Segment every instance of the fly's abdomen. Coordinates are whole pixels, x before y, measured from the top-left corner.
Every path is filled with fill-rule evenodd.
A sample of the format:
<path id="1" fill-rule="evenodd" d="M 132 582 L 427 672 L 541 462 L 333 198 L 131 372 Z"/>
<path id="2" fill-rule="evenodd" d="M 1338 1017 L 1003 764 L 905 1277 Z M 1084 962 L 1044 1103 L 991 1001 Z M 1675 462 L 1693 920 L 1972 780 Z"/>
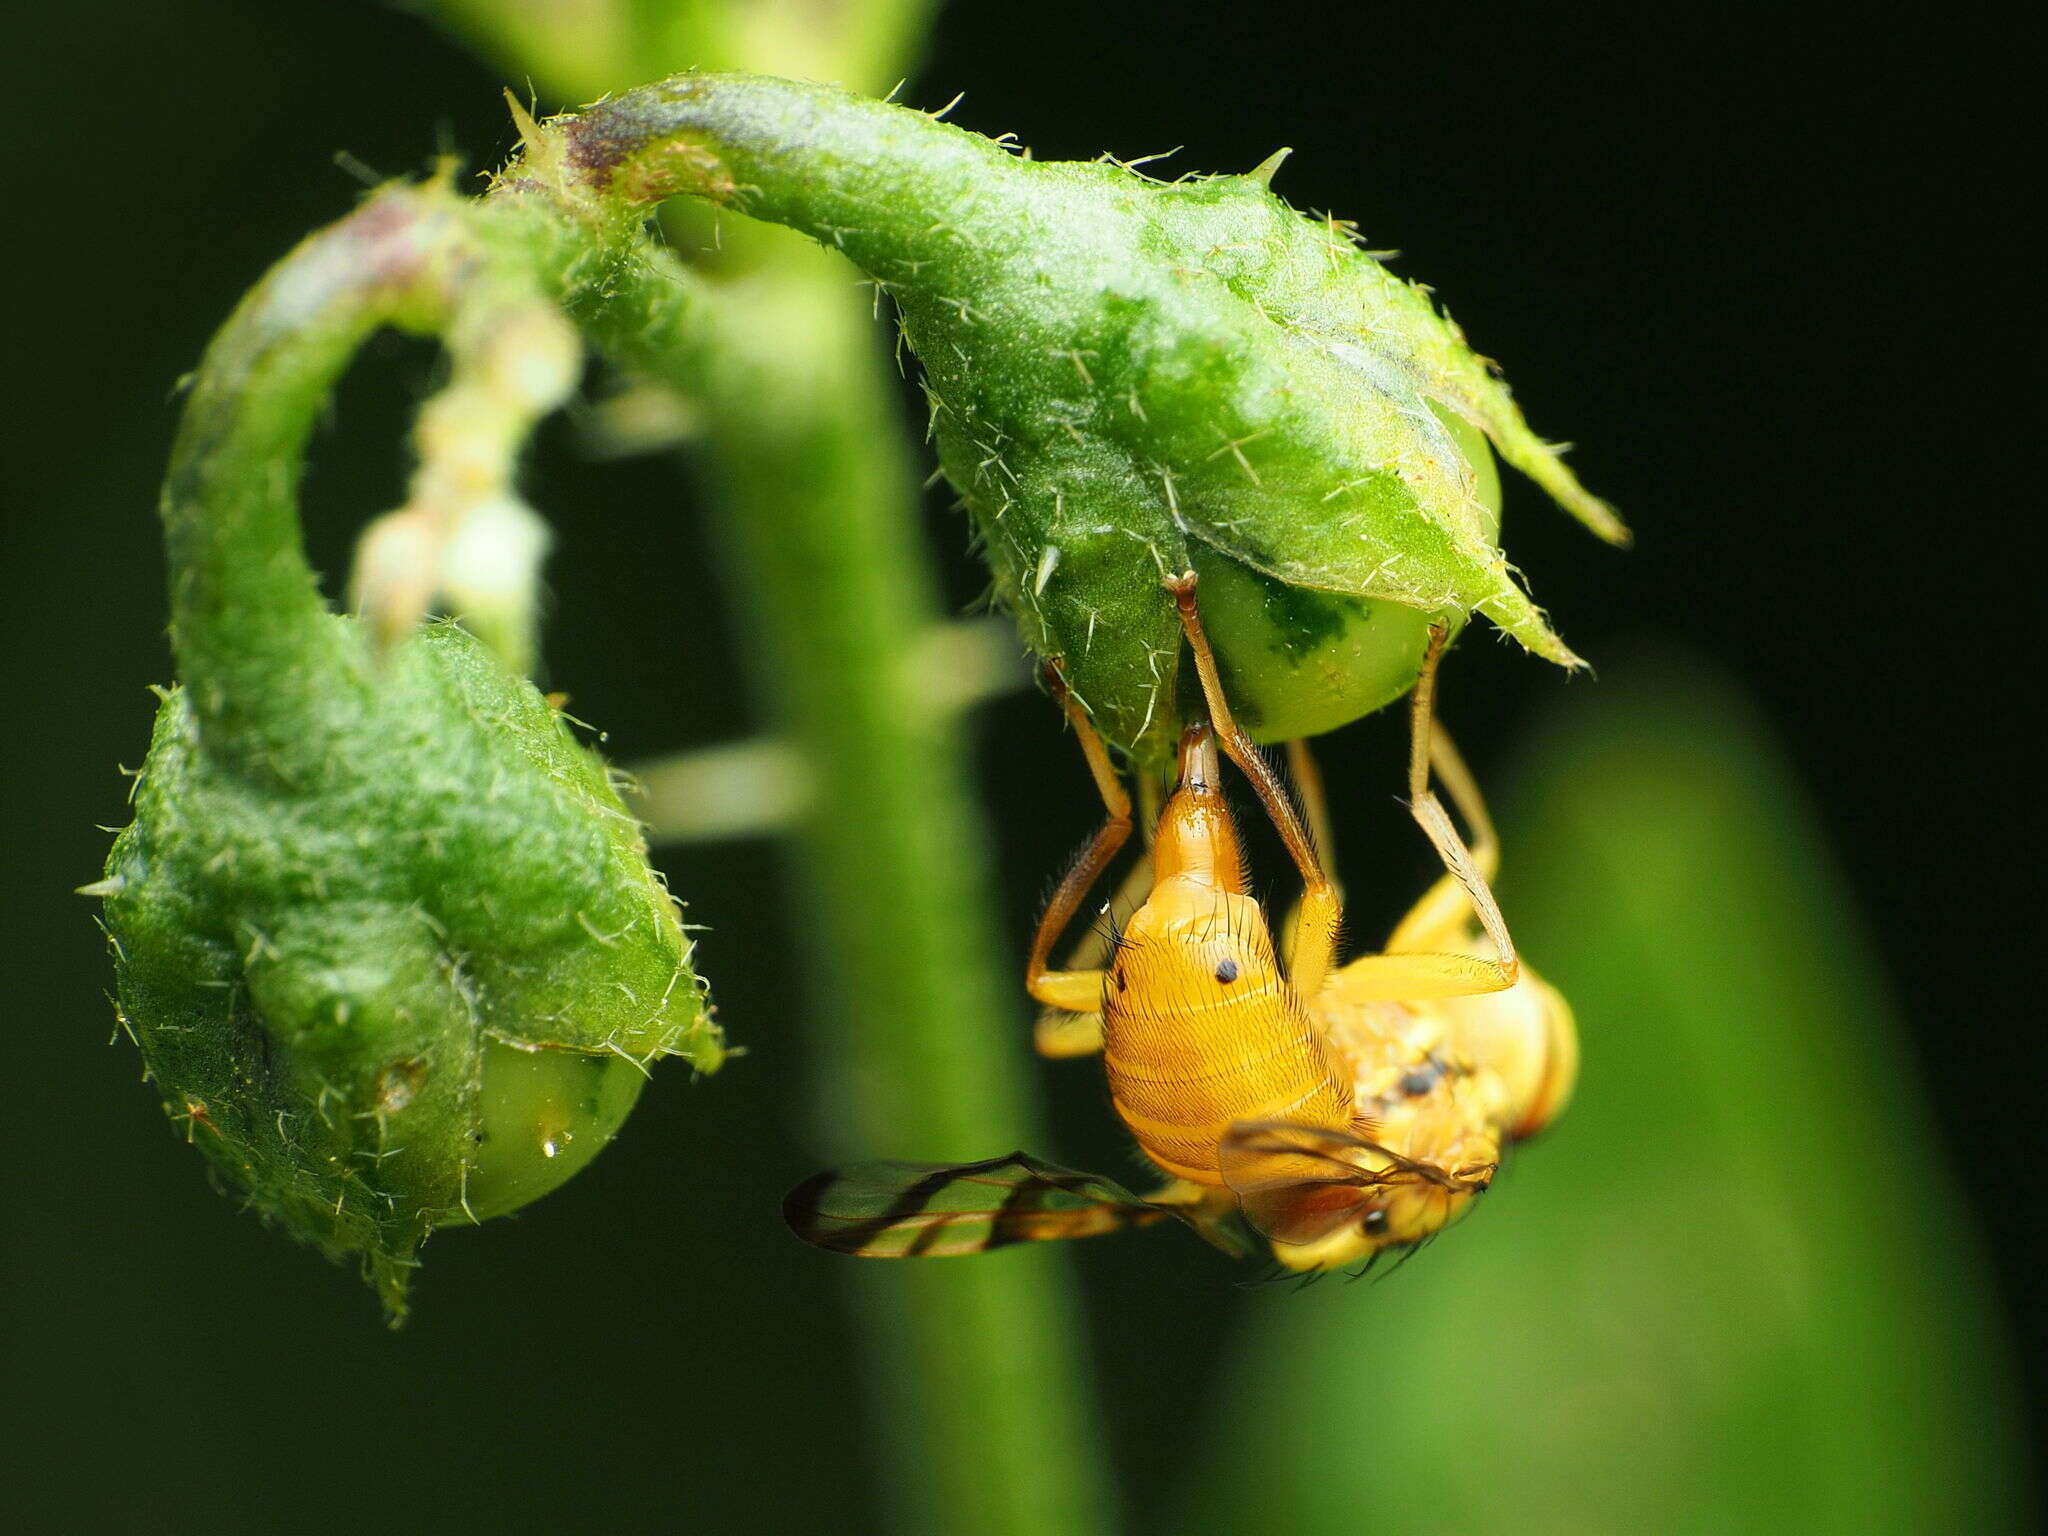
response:
<path id="1" fill-rule="evenodd" d="M 1201 1184 L 1221 1185 L 1217 1147 L 1226 1130 L 1236 1122 L 1275 1120 L 1341 1129 L 1351 1121 L 1350 1097 L 1344 1076 L 1334 1070 L 1328 1046 L 1274 966 L 1253 956 L 1217 961 L 1209 951 L 1162 939 L 1127 941 L 1119 956 L 1104 1017 L 1106 1070 L 1115 1108 L 1148 1157 L 1169 1173 Z"/>

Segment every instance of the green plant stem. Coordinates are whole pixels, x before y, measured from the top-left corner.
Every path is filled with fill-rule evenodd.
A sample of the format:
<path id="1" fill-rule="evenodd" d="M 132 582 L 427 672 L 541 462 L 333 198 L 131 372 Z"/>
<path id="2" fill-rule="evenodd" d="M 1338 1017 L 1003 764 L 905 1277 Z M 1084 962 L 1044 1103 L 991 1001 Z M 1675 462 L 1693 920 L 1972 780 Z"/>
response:
<path id="1" fill-rule="evenodd" d="M 714 301 L 668 319 L 666 261 L 621 263 L 588 321 L 599 344 L 689 391 L 713 425 L 703 470 L 720 529 L 720 556 L 748 627 L 745 650 L 773 729 L 802 752 L 816 793 L 795 838 L 813 1002 L 819 1140 L 831 1155 L 970 1159 L 1036 1140 L 1023 1021 L 997 954 L 989 849 L 950 699 L 926 684 L 919 657 L 940 612 L 917 521 L 918 491 L 867 299 L 839 262 L 781 232 L 727 232 L 727 258 L 748 274 L 719 284 Z M 1107 1529 L 1107 1484 L 1079 1343 L 1084 1328 L 1063 1252 L 1036 1248 L 952 1263 L 860 1267 L 866 1346 L 891 1453 L 882 1482 L 899 1530 L 1041 1535 Z"/>
<path id="2" fill-rule="evenodd" d="M 921 683 L 915 655 L 939 614 L 915 513 L 919 499 L 868 307 L 841 265 L 783 238 L 772 261 L 727 289 L 717 315 L 718 357 L 706 383 L 715 444 L 708 478 L 720 515 L 726 573 L 750 622 L 756 682 L 780 729 L 804 748 L 819 795 L 797 838 L 817 1014 L 819 1127 L 832 1155 L 970 1159 L 1040 1141 L 1026 1077 L 1023 1020 L 997 956 L 988 841 L 972 798 L 957 717 Z M 1041 1249 L 957 1264 L 865 1266 L 855 1274 L 870 1304 L 868 1350 L 895 1447 L 886 1485 L 903 1529 L 1032 1533 L 1095 1531 L 1106 1523 L 1090 1391 L 1078 1358 L 1083 1326 L 1062 1253 Z"/>
<path id="3" fill-rule="evenodd" d="M 830 1155 L 967 1159 L 1037 1142 L 1020 989 L 998 960 L 989 849 L 949 696 L 924 684 L 921 651 L 942 616 L 918 520 L 919 495 L 868 295 L 842 263 L 784 231 L 728 227 L 716 287 L 612 226 L 622 252 L 601 277 L 566 263 L 565 302 L 600 347 L 690 394 L 710 425 L 703 467 L 726 573 L 748 627 L 744 649 L 773 730 L 801 751 L 816 793 L 794 839 L 813 1007 L 819 1140 Z M 1107 1530 L 1109 1498 L 1092 1390 L 1079 1354 L 1084 1325 L 1063 1251 L 1023 1248 L 967 1262 L 860 1267 L 865 1345 L 889 1452 L 881 1481 L 897 1530 L 1046 1536 Z M 495 202 L 511 216 L 550 206 L 547 191 L 512 185 Z"/>

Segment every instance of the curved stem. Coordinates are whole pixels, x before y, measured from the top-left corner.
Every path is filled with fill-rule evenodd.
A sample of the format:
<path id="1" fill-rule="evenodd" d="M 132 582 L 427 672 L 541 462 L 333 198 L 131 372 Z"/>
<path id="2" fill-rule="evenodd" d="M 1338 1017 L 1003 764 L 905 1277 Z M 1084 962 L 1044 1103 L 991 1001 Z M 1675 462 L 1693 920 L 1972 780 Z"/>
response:
<path id="1" fill-rule="evenodd" d="M 381 325 L 453 335 L 455 345 L 523 313 L 544 287 L 571 308 L 590 308 L 632 253 L 595 245 L 586 229 L 538 199 L 478 205 L 440 184 L 385 187 L 348 216 L 305 240 L 266 274 L 215 336 L 193 381 L 171 458 L 161 506 L 170 572 L 172 635 L 180 670 L 206 728 L 209 748 L 259 771 L 287 776 L 325 763 L 336 735 L 350 730 L 371 675 L 345 629 L 333 624 L 304 551 L 297 498 L 307 442 L 327 398 L 357 350 Z M 671 354 L 688 350 L 702 328 L 698 284 L 671 270 L 660 284 L 629 284 L 609 324 L 635 327 Z"/>
<path id="2" fill-rule="evenodd" d="M 790 226 L 845 254 L 863 270 L 886 282 L 935 261 L 959 263 L 993 222 L 1009 225 L 1015 238 L 1027 238 L 1030 209 L 1010 191 L 1017 185 L 1017 161 L 994 141 L 958 131 L 931 117 L 832 86 L 743 73 L 681 75 L 621 93 L 575 116 L 551 120 L 507 174 L 509 181 L 531 178 L 614 208 L 647 207 L 677 195 L 707 199 L 763 221 Z M 1007 218 L 991 218 L 997 205 L 1007 205 Z"/>
<path id="3" fill-rule="evenodd" d="M 752 623 L 759 689 L 811 768 L 817 798 L 798 835 L 821 1019 L 819 1065 L 825 1136 L 847 1154 L 891 1147 L 966 1159 L 1035 1135 L 1018 1018 L 996 952 L 988 857 L 948 694 L 925 687 L 921 662 L 938 606 L 917 526 L 918 493 L 868 309 L 842 267 L 784 237 L 705 304 L 705 285 L 622 220 L 591 227 L 543 196 L 499 196 L 480 206 L 432 187 L 390 189 L 289 256 L 244 303 L 207 356 L 175 454 L 164 510 L 174 576 L 173 618 L 182 668 L 223 741 L 279 772 L 319 762 L 372 680 L 343 627 L 330 623 L 301 546 L 296 500 L 300 460 L 317 411 L 355 350 L 381 323 L 441 331 L 458 303 L 487 302 L 503 283 L 548 289 L 599 344 L 701 397 L 718 425 L 712 475 L 728 567 Z M 867 1268 L 873 1358 L 895 1461 L 884 1478 L 902 1530 L 1085 1534 L 1106 1528 L 1108 1500 L 1062 1253 L 1040 1248 L 961 1263 Z"/>
<path id="4" fill-rule="evenodd" d="M 381 323 L 435 320 L 443 268 L 464 239 L 461 202 L 433 189 L 394 188 L 302 243 L 249 294 L 210 345 L 192 386 L 173 451 L 161 508 L 168 552 L 173 646 L 214 749 L 278 769 L 314 754 L 360 679 L 344 635 L 332 625 L 303 551 L 297 497 L 306 440 L 331 389 L 359 346 Z"/>

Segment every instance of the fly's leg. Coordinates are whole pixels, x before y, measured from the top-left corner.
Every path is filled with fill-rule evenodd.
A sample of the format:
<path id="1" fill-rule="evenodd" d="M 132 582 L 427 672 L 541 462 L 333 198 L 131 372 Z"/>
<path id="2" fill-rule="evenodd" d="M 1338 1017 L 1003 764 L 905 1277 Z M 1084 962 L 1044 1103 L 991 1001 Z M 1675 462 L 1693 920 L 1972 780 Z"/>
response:
<path id="1" fill-rule="evenodd" d="M 1286 744 L 1288 773 L 1308 827 L 1312 844 L 1341 904 L 1343 899 L 1343 885 L 1337 876 L 1331 820 L 1323 775 L 1306 739 L 1296 737 Z M 1283 949 L 1290 952 L 1300 918 L 1300 904 L 1298 900 L 1287 914 L 1282 927 Z"/>
<path id="2" fill-rule="evenodd" d="M 1104 1045 L 1103 1024 L 1099 1010 L 1079 1013 L 1053 1006 L 1042 1007 L 1035 1025 L 1034 1044 L 1038 1054 L 1056 1060 L 1099 1054 Z M 1109 957 L 1114 935 L 1106 924 L 1099 923 L 1088 930 L 1067 955 L 1064 972 L 1103 967 Z M 1152 885 L 1153 871 L 1149 854 L 1136 861 L 1118 887 L 1108 909 L 1120 913 L 1136 905 Z"/>
<path id="3" fill-rule="evenodd" d="M 1498 871 L 1500 843 L 1482 795 L 1463 758 L 1440 722 L 1433 722 L 1429 744 L 1430 766 L 1470 831 L 1470 864 L 1480 880 L 1490 883 Z M 1399 922 L 1383 948 L 1390 953 L 1429 951 L 1461 942 L 1475 916 L 1475 909 L 1460 879 L 1447 871 Z"/>
<path id="4" fill-rule="evenodd" d="M 1133 823 L 1131 799 L 1108 756 L 1107 748 L 1080 704 L 1067 687 L 1056 662 L 1044 670 L 1048 688 L 1065 711 L 1074 728 L 1107 813 L 1104 822 L 1054 892 L 1040 919 L 1028 961 L 1026 983 L 1030 996 L 1048 1008 L 1079 1015 L 1099 1015 L 1108 973 L 1100 968 L 1054 970 L 1050 956 L 1088 892 L 1130 836 Z M 1070 1048 L 1047 1054 L 1086 1054 L 1084 1033 L 1081 1039 L 1063 1042 Z M 1038 1036 L 1043 1043 L 1047 1032 L 1042 1020 Z M 1095 1031 L 1099 1048 L 1099 1016 Z"/>
<path id="5" fill-rule="evenodd" d="M 1433 625 L 1429 647 L 1413 694 L 1409 786 L 1411 812 L 1439 854 L 1448 872 L 1400 923 L 1385 953 L 1357 958 L 1331 978 L 1340 999 L 1353 1002 L 1381 1000 L 1417 1001 L 1507 990 L 1518 979 L 1519 963 L 1511 936 L 1487 881 L 1498 860 L 1498 840 L 1478 792 L 1457 751 L 1434 721 L 1435 683 L 1449 631 Z M 1469 850 L 1429 783 L 1433 760 L 1479 839 L 1479 852 Z M 1441 952 L 1433 946 L 1457 941 L 1470 913 L 1476 916 L 1493 945 L 1497 959 Z"/>
<path id="6" fill-rule="evenodd" d="M 1517 964 L 1515 946 L 1488 883 L 1498 864 L 1498 838 L 1476 785 L 1449 737 L 1435 721 L 1434 702 L 1439 667 L 1448 642 L 1448 629 L 1441 624 L 1432 626 L 1430 641 L 1412 700 L 1409 787 L 1411 811 L 1436 848 L 1451 875 L 1455 877 L 1496 951 L 1503 973 L 1502 987 L 1513 985 Z M 1437 763 L 1453 796 L 1471 823 L 1484 857 L 1468 848 L 1430 786 L 1432 760 Z"/>
<path id="7" fill-rule="evenodd" d="M 1341 903 L 1336 887 L 1325 872 L 1302 820 L 1267 760 L 1234 719 L 1222 689 L 1213 654 L 1196 609 L 1196 575 L 1191 570 L 1166 582 L 1175 598 L 1182 626 L 1194 657 L 1204 697 L 1220 746 L 1248 779 L 1297 866 L 1304 884 L 1288 949 L 1288 979 L 1303 996 L 1315 997 L 1329 976 L 1341 918 Z"/>
<path id="8" fill-rule="evenodd" d="M 1228 1255 L 1239 1258 L 1248 1256 L 1250 1250 L 1238 1225 L 1239 1201 L 1235 1194 L 1224 1187 L 1203 1185 L 1180 1179 L 1174 1179 L 1162 1188 L 1146 1196 L 1147 1204 L 1175 1211 L 1206 1241 Z"/>

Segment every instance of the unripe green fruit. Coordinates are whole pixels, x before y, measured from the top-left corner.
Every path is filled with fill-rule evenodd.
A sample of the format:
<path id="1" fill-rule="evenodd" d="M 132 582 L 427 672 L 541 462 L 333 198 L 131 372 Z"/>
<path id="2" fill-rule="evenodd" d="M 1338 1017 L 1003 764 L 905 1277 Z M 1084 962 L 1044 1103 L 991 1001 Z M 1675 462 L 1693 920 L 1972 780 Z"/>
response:
<path id="1" fill-rule="evenodd" d="M 357 1254 L 395 1313 L 418 1245 L 434 1227 L 500 1215 L 557 1188 L 608 1142 L 634 1104 L 651 1062 L 671 1054 L 714 1068 L 722 1052 L 689 961 L 691 945 L 598 758 L 573 740 L 561 716 L 471 636 L 440 624 L 401 646 L 382 667 L 363 715 L 304 781 L 285 787 L 214 757 L 184 689 L 167 695 L 136 797 L 134 821 L 115 842 L 103 888 L 124 1016 L 172 1115 L 236 1190 L 261 1212 L 333 1255 Z"/>
<path id="2" fill-rule="evenodd" d="M 492 649 L 457 626 L 371 623 L 328 613 L 300 548 L 295 491 L 306 432 L 348 357 L 379 322 L 452 332 L 472 348 L 531 335 L 543 301 L 535 266 L 444 187 L 387 190 L 280 262 L 215 338 L 191 391 L 164 491 L 174 641 L 184 685 L 166 694 L 135 796 L 135 820 L 117 839 L 102 883 L 124 1019 L 175 1122 L 247 1204 L 335 1258 L 356 1257 L 396 1321 L 420 1244 L 436 1226 L 483 1220 L 533 1201 L 575 1175 L 618 1131 L 655 1059 L 680 1055 L 705 1072 L 723 1059 L 680 917 L 597 756 L 574 739 L 564 717 Z M 535 404 L 511 400 L 522 435 Z M 552 357 L 554 390 L 576 359 Z"/>
<path id="3" fill-rule="evenodd" d="M 1261 742 L 1278 742 L 1322 734 L 1404 697 L 1415 683 L 1429 640 L 1433 615 L 1395 602 L 1347 596 L 1291 585 L 1205 545 L 1190 549 L 1205 623 L 1238 720 Z M 1473 467 L 1490 536 L 1498 530 L 1501 486 L 1485 437 L 1455 417 L 1444 422 Z M 1464 625 L 1461 613 L 1441 616 L 1454 633 Z"/>

